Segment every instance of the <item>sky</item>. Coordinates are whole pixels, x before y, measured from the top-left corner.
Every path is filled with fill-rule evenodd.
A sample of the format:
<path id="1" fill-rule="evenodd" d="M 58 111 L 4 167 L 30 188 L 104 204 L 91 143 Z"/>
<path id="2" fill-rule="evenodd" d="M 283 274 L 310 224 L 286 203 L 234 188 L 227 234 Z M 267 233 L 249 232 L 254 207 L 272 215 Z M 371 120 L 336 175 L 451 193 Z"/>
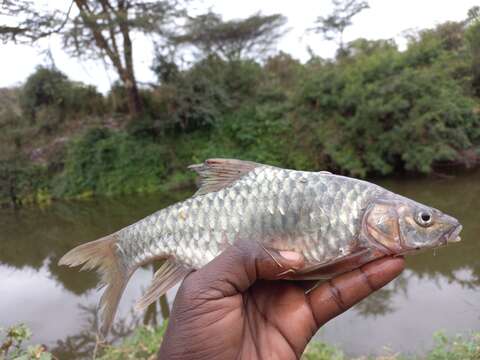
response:
<path id="1" fill-rule="evenodd" d="M 468 0 L 448 1 L 444 0 L 369 0 L 370 9 L 365 10 L 354 18 L 353 25 L 345 31 L 344 38 L 346 42 L 362 37 L 369 39 L 395 39 L 402 49 L 405 45 L 404 32 L 432 27 L 447 20 L 456 21 L 465 19 L 468 9 L 476 5 L 480 5 L 480 1 Z M 332 9 L 331 0 L 244 0 L 240 1 L 224 0 L 203 0 L 196 8 L 197 14 L 210 8 L 227 19 L 246 17 L 258 11 L 265 15 L 280 13 L 288 18 L 288 33 L 278 42 L 276 49 L 286 52 L 303 61 L 308 59 L 308 46 L 321 57 L 332 57 L 336 48 L 335 42 L 324 41 L 320 35 L 307 32 L 318 16 L 327 15 Z M 80 61 L 66 54 L 57 38 L 52 38 L 41 42 L 36 46 L 8 44 L 0 44 L 0 88 L 21 84 L 38 65 L 50 63 L 42 50 L 49 49 L 55 61 L 55 65 L 72 79 L 97 86 L 101 92 L 106 92 L 117 78 L 115 74 L 103 61 Z M 150 69 L 153 57 L 153 46 L 146 38 L 136 36 L 134 40 L 134 57 L 137 79 L 142 83 L 156 81 Z M 34 2 L 43 6 L 65 8 L 71 3 L 67 0 L 34 0 Z"/>

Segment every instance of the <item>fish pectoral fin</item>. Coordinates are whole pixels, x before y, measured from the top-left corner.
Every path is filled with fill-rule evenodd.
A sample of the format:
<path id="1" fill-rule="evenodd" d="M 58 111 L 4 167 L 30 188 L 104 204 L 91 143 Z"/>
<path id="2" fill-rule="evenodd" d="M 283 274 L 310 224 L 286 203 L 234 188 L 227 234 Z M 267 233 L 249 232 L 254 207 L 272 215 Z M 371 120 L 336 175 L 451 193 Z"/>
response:
<path id="1" fill-rule="evenodd" d="M 212 192 L 218 191 L 230 185 L 255 168 L 262 165 L 254 162 L 231 159 L 209 159 L 201 164 L 190 165 L 188 168 L 198 173 L 200 177 L 200 185 L 198 190 L 194 196 L 203 195 Z"/>
<path id="2" fill-rule="evenodd" d="M 135 305 L 135 309 L 139 311 L 143 310 L 158 299 L 177 283 L 183 279 L 191 270 L 182 265 L 177 263 L 171 258 L 165 261 L 159 269 L 155 273 L 151 284 L 147 290 Z"/>

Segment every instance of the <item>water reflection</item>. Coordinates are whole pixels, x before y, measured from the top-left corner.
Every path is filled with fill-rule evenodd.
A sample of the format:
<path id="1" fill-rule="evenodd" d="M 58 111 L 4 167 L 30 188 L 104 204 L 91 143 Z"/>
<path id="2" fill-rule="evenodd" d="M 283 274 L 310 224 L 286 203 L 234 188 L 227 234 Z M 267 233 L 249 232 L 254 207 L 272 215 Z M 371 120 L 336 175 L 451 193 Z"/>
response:
<path id="1" fill-rule="evenodd" d="M 68 290 L 79 295 L 96 287 L 98 280 L 94 272 L 76 272 L 64 267 L 57 266 L 58 260 L 69 250 L 82 243 L 96 239 L 119 229 L 174 202 L 179 201 L 191 195 L 192 191 L 180 191 L 176 193 L 144 197 L 109 199 L 98 199 L 86 202 L 58 202 L 47 208 L 23 208 L 17 211 L 1 210 L 0 214 L 0 263 L 21 269 L 26 267 L 39 270 L 46 261 L 50 274 Z"/>
<path id="2" fill-rule="evenodd" d="M 408 284 L 408 276 L 406 273 L 402 273 L 390 286 L 379 290 L 356 306 L 356 310 L 358 314 L 364 317 L 378 317 L 394 311 L 396 310 L 393 301 L 393 296 L 399 296 L 400 292 L 403 296 L 407 296 Z"/>
<path id="3" fill-rule="evenodd" d="M 56 265 L 60 256 L 73 247 L 117 230 L 157 210 L 191 195 L 193 190 L 150 196 L 138 196 L 113 199 L 98 199 L 86 202 L 58 202 L 47 208 L 23 208 L 18 211 L 0 210 L 0 326 L 7 326 L 22 321 L 31 327 L 35 336 L 33 341 L 47 344 L 61 358 L 83 358 L 92 352 L 95 342 L 96 317 L 94 311 L 99 295 L 95 290 L 98 280 L 93 272 L 78 272 Z M 445 179 L 394 179 L 379 181 L 380 184 L 399 193 L 438 208 L 458 218 L 464 226 L 463 242 L 432 252 L 427 252 L 407 258 L 408 270 L 390 285 L 329 324 L 320 336 L 324 339 L 339 344 L 351 354 L 365 354 L 390 344 L 394 349 L 415 351 L 429 346 L 432 332 L 442 327 L 452 331 L 479 330 L 478 312 L 480 277 L 480 243 L 476 240 L 480 230 L 479 212 L 480 208 L 480 171 Z M 123 319 L 115 322 L 113 338 L 121 338 L 139 323 L 159 323 L 161 305 L 157 304 L 141 317 L 131 314 L 132 305 L 149 283 L 152 276 L 152 268 L 138 270 L 131 280 L 120 305 L 118 318 Z"/>
<path id="4" fill-rule="evenodd" d="M 84 359 L 91 358 L 94 352 L 96 347 L 101 348 L 102 344 L 97 338 L 96 333 L 98 322 L 97 310 L 96 306 L 89 306 L 79 305 L 79 311 L 85 320 L 86 324 L 83 330 L 76 334 L 57 341 L 57 345 L 49 349 L 58 359 Z M 129 317 L 117 319 L 111 330 L 109 338 L 109 343 L 115 343 L 130 335 L 133 331 L 140 323 L 139 316 L 131 316 Z"/>

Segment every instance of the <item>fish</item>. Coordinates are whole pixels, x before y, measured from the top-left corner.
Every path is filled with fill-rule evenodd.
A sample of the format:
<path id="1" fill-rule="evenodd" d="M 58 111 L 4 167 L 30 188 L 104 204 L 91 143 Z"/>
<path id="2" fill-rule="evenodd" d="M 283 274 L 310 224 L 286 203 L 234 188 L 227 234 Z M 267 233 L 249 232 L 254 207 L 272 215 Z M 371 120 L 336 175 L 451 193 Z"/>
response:
<path id="1" fill-rule="evenodd" d="M 163 264 L 155 274 L 150 286 L 136 305 L 136 309 L 144 309 L 194 270 L 199 269 L 217 256 L 228 246 L 238 241 L 256 241 L 265 249 L 286 250 L 300 252 L 305 259 L 305 267 L 287 276 L 293 280 L 313 280 L 328 279 L 381 257 L 392 255 L 398 256 L 435 248 L 460 241 L 462 226 L 458 220 L 438 210 L 402 196 L 369 182 L 324 171 L 313 172 L 293 170 L 247 161 L 231 159 L 209 159 L 204 162 L 188 167 L 199 175 L 199 189 L 192 197 L 162 209 L 135 223 L 97 240 L 83 244 L 71 250 L 60 259 L 59 264 L 72 267 L 82 265 L 81 271 L 98 268 L 105 289 L 99 303 L 99 335 L 108 335 L 121 296 L 129 279 L 136 269 L 155 260 L 164 260 Z"/>

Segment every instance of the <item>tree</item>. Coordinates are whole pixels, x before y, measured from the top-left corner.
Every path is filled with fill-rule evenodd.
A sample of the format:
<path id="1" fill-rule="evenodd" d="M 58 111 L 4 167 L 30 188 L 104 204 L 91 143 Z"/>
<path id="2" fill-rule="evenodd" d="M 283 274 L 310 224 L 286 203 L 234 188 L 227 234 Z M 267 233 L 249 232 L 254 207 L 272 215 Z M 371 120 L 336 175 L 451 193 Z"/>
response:
<path id="1" fill-rule="evenodd" d="M 286 17 L 280 14 L 276 14 L 265 16 L 257 13 L 247 18 L 224 21 L 220 15 L 209 11 L 208 13 L 189 19 L 184 27 L 184 33 L 178 36 L 174 37 L 173 41 L 179 45 L 185 44 L 194 46 L 205 56 L 216 54 L 227 60 L 237 60 L 244 57 L 255 56 L 263 56 L 270 50 L 272 46 L 285 32 Z"/>
<path id="2" fill-rule="evenodd" d="M 468 26 L 466 32 L 466 38 L 471 52 L 472 62 L 472 71 L 473 75 L 472 84 L 473 90 L 474 88 L 475 95 L 480 96 L 480 7 L 477 6 L 472 8 L 468 12 L 468 17 L 467 22 Z"/>
<path id="3" fill-rule="evenodd" d="M 319 16 L 315 22 L 316 26 L 311 29 L 313 31 L 317 33 L 321 33 L 326 40 L 332 40 L 336 39 L 341 51 L 344 47 L 343 34 L 346 28 L 352 25 L 352 21 L 353 17 L 369 7 L 368 3 L 365 1 L 351 0 L 332 0 L 334 7 L 333 13 L 325 17 Z"/>
<path id="4" fill-rule="evenodd" d="M 170 27 L 174 18 L 178 16 L 183 16 L 184 11 L 179 0 L 73 0 L 65 12 L 57 10 L 39 10 L 31 0 L 3 0 L 0 14 L 5 16 L 9 19 L 19 19 L 13 24 L 0 25 L 0 40 L 7 41 L 14 41 L 33 42 L 41 38 L 56 34 L 60 35 L 66 48 L 73 56 L 107 60 L 113 67 L 126 90 L 129 114 L 135 116 L 142 112 L 143 108 L 134 71 L 132 33 L 154 34 L 164 38 L 171 32 Z M 72 7 L 76 10 L 72 17 Z"/>

